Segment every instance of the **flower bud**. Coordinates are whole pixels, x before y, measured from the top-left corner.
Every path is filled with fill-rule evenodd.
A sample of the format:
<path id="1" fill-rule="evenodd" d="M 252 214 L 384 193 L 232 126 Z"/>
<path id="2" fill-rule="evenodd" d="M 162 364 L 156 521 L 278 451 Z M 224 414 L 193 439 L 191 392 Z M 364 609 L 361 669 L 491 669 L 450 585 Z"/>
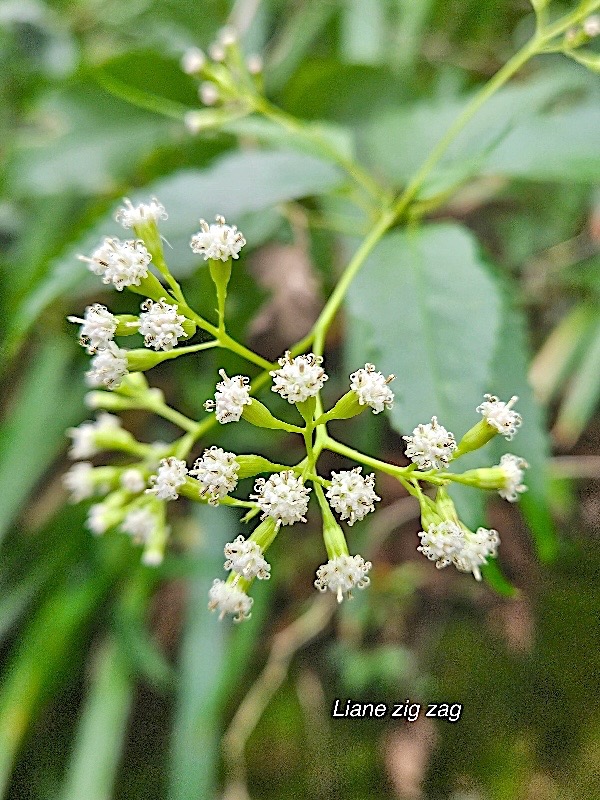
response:
<path id="1" fill-rule="evenodd" d="M 266 472 L 274 472 L 282 470 L 282 466 L 274 464 L 262 456 L 251 454 L 246 455 L 237 455 L 236 460 L 240 466 L 238 473 L 238 478 L 242 479 Z"/>
<path id="2" fill-rule="evenodd" d="M 499 432 L 484 419 L 470 429 L 465 434 L 460 441 L 453 455 L 453 459 L 470 452 L 481 448 L 497 435 Z"/>
<path id="3" fill-rule="evenodd" d="M 249 538 L 258 544 L 263 552 L 264 553 L 273 542 L 278 532 L 278 527 L 275 519 L 271 517 L 268 517 L 260 523 Z"/>
<path id="4" fill-rule="evenodd" d="M 128 314 L 116 315 L 117 323 L 117 327 L 115 333 L 118 336 L 127 336 L 132 335 L 138 332 L 139 324 L 139 316 Z"/>
<path id="5" fill-rule="evenodd" d="M 440 486 L 438 489 L 435 500 L 435 511 L 442 521 L 451 521 L 459 524 L 459 518 L 453 501 L 448 492 L 444 487 Z"/>
<path id="6" fill-rule="evenodd" d="M 285 430 L 289 432 L 297 432 L 301 430 L 298 427 L 287 423 L 274 417 L 265 405 L 253 397 L 250 403 L 243 406 L 243 410 L 241 416 L 252 425 L 263 428 Z"/>
<path id="7" fill-rule="evenodd" d="M 356 391 L 351 390 L 341 397 L 331 410 L 321 415 L 317 420 L 315 424 L 322 424 L 331 420 L 338 419 L 348 419 L 360 414 L 367 409 L 368 405 L 360 405 Z"/>

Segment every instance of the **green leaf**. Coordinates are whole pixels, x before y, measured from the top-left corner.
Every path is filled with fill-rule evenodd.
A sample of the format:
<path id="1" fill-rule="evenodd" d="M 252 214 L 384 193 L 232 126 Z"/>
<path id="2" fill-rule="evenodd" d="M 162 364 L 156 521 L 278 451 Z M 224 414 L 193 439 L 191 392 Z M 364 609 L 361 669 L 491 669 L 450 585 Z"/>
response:
<path id="1" fill-rule="evenodd" d="M 550 448 L 542 411 L 536 402 L 527 378 L 529 355 L 525 316 L 514 307 L 506 293 L 504 304 L 502 325 L 497 338 L 497 347 L 493 364 L 493 375 L 489 391 L 506 400 L 513 395 L 520 397 L 516 407 L 523 418 L 523 423 L 514 439 L 509 444 L 501 437 L 496 437 L 489 446 L 497 464 L 503 453 L 508 451 L 524 458 L 530 464 L 524 479 L 529 491 L 520 496 L 519 505 L 531 529 L 539 557 L 545 561 L 551 560 L 556 554 L 558 543 L 556 533 L 549 509 L 548 494 L 548 459 Z"/>
<path id="2" fill-rule="evenodd" d="M 600 179 L 600 153 L 597 145 L 598 131 L 600 127 L 600 109 L 596 101 L 564 112 L 543 115 L 524 122 L 509 133 L 488 158 L 483 169 L 485 173 L 502 175 L 539 181 L 577 181 L 583 183 L 597 183 Z"/>
<path id="3" fill-rule="evenodd" d="M 520 593 L 518 589 L 512 585 L 504 575 L 501 570 L 496 559 L 490 559 L 487 564 L 481 567 L 481 572 L 484 579 L 496 592 L 505 597 L 517 597 Z"/>
<path id="4" fill-rule="evenodd" d="M 537 148 L 540 166 L 536 170 L 536 177 L 549 178 L 550 174 L 570 177 L 570 171 L 576 167 L 578 176 L 583 174 L 575 162 L 584 150 L 595 164 L 597 156 L 593 148 L 594 138 L 592 126 L 596 115 L 591 107 L 581 112 L 585 119 L 581 118 L 576 108 L 558 115 L 543 116 L 542 112 L 563 97 L 575 92 L 590 93 L 594 88 L 588 75 L 568 66 L 549 73 L 542 73 L 524 85 L 514 84 L 501 89 L 486 103 L 451 145 L 429 180 L 435 184 L 439 182 L 438 174 L 457 172 L 459 176 L 473 174 L 481 170 L 511 175 L 526 174 L 525 166 L 526 154 L 521 157 L 517 149 L 525 142 L 528 154 Z M 415 173 L 473 95 L 468 95 L 457 99 L 439 98 L 385 112 L 363 126 L 359 133 L 359 148 L 368 162 L 390 180 L 403 184 Z M 554 151 L 560 150 L 566 157 L 566 165 L 556 164 L 553 171 L 546 155 L 546 136 L 552 136 L 549 146 Z M 567 152 L 571 137 L 575 139 L 577 150 L 572 159 Z M 579 128 L 583 122 L 588 136 L 587 143 Z M 514 155 L 514 163 L 507 156 L 508 151 Z M 544 140 L 544 148 L 538 145 Z"/>
<path id="5" fill-rule="evenodd" d="M 2 499 L 0 506 L 0 539 L 14 520 L 35 485 L 65 443 L 65 429 L 82 418 L 84 387 L 82 379 L 73 381 L 71 375 L 73 351 L 71 344 L 58 336 L 47 341 L 35 355 L 14 401 L 12 412 L 0 429 L 0 495 Z"/>
<path id="6" fill-rule="evenodd" d="M 94 84 L 85 84 L 46 95 L 35 111 L 36 133 L 20 146 L 9 166 L 9 181 L 17 194 L 53 195 L 66 190 L 76 190 L 83 193 L 114 192 L 118 180 L 130 174 L 137 164 L 167 139 L 173 123 L 155 114 L 141 110 L 112 96 Z"/>
<path id="7" fill-rule="evenodd" d="M 553 432 L 558 443 L 565 447 L 570 447 L 575 444 L 593 415 L 600 399 L 600 324 L 597 323 L 586 349 L 566 391 L 561 405 Z"/>
<path id="8" fill-rule="evenodd" d="M 377 0 L 347 0 L 341 7 L 341 48 L 343 60 L 350 63 L 371 64 L 381 63 L 384 59 L 387 30 L 385 15 L 385 4 Z"/>
<path id="9" fill-rule="evenodd" d="M 352 325 L 356 319 L 369 334 L 364 338 L 361 362 L 372 361 L 385 373 L 391 372 L 399 376 L 393 386 L 397 400 L 390 414 L 392 427 L 404 433 L 410 432 L 419 422 L 426 422 L 434 415 L 459 438 L 476 421 L 475 408 L 487 389 L 496 336 L 500 322 L 500 303 L 495 282 L 486 267 L 473 236 L 467 229 L 455 224 L 440 224 L 389 234 L 377 247 L 351 286 L 346 300 Z"/>
<path id="10" fill-rule="evenodd" d="M 89 692 L 84 705 L 75 740 L 75 745 L 67 775 L 65 788 L 59 800 L 105 800 L 111 796 L 117 771 L 122 758 L 122 750 L 132 698 L 133 684 L 128 663 L 115 640 L 108 639 L 94 655 L 95 662 Z"/>
<path id="11" fill-rule="evenodd" d="M 312 156 L 288 151 L 247 151 L 225 155 L 207 168 L 183 170 L 148 185 L 143 191 L 131 194 L 132 202 L 147 201 L 150 196 L 157 196 L 169 211 L 169 219 L 160 227 L 170 246 L 165 249 L 166 258 L 176 276 L 187 274 L 204 262 L 189 248 L 190 237 L 198 228 L 199 216 L 212 220 L 216 214 L 221 214 L 242 229 L 251 247 L 255 247 L 271 236 L 279 220 L 278 214 L 267 211 L 278 203 L 327 192 L 342 184 L 343 176 L 334 166 Z M 84 287 L 93 287 L 97 282 L 77 259 L 78 254 L 91 252 L 105 235 L 123 235 L 123 230 L 116 224 L 112 213 L 107 215 L 80 239 L 54 260 L 46 279 L 40 283 L 17 312 L 13 324 L 20 330 L 27 327 L 38 314 L 58 297 Z"/>
<path id="12" fill-rule="evenodd" d="M 0 690 L 0 798 L 4 796 L 10 777 L 15 757 L 41 702 L 48 698 L 55 689 L 65 668 L 73 662 L 72 649 L 77 647 L 82 630 L 89 621 L 107 587 L 107 578 L 104 574 L 93 577 L 88 576 L 75 586 L 62 586 L 48 598 L 19 639 L 18 649 L 11 661 Z"/>
<path id="13" fill-rule="evenodd" d="M 194 515 L 201 529 L 193 550 L 202 555 L 202 564 L 195 576 L 188 583 L 188 598 L 185 625 L 180 655 L 179 684 L 173 732 L 169 800 L 193 800 L 215 796 L 220 733 L 220 701 L 224 667 L 227 660 L 227 643 L 230 633 L 230 622 L 219 618 L 207 610 L 208 594 L 214 578 L 223 575 L 223 547 L 226 542 L 235 538 L 236 516 L 225 508 L 214 509 L 198 506 Z"/>

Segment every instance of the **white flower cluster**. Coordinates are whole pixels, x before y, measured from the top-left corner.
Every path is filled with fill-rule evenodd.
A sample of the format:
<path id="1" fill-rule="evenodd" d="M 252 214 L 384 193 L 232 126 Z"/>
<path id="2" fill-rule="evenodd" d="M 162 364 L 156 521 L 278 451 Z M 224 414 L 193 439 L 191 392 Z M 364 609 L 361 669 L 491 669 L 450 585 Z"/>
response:
<path id="1" fill-rule="evenodd" d="M 351 384 L 350 388 L 357 396 L 359 404 L 370 406 L 375 414 L 382 412 L 385 408 L 389 409 L 393 408 L 394 395 L 388 385 L 395 379 L 395 375 L 390 375 L 386 378 L 373 364 L 366 363 L 364 369 L 360 369 L 350 375 Z"/>
<path id="2" fill-rule="evenodd" d="M 128 373 L 128 368 L 127 351 L 118 347 L 113 341 L 110 341 L 105 348 L 99 351 L 94 357 L 91 362 L 91 367 L 85 374 L 87 384 L 91 387 L 98 387 L 103 386 L 108 389 L 115 389 L 120 385 L 123 379 Z"/>
<path id="3" fill-rule="evenodd" d="M 229 378 L 224 370 L 220 370 L 219 374 L 223 380 L 216 385 L 215 400 L 207 400 L 204 404 L 204 408 L 210 412 L 214 410 L 218 421 L 222 424 L 239 421 L 245 405 L 249 405 L 252 401 L 250 397 L 249 388 L 250 378 L 240 375 Z"/>
<path id="4" fill-rule="evenodd" d="M 125 490 L 134 494 L 137 494 L 143 491 L 146 487 L 146 481 L 144 475 L 139 469 L 133 468 L 128 468 L 121 473 L 120 480 L 120 484 Z"/>
<path id="5" fill-rule="evenodd" d="M 179 496 L 178 491 L 179 487 L 185 482 L 187 473 L 187 467 L 185 461 L 176 458 L 172 456 L 161 460 L 156 475 L 152 475 L 149 480 L 150 488 L 146 489 L 147 493 L 154 494 L 159 500 L 176 500 Z"/>
<path id="6" fill-rule="evenodd" d="M 163 205 L 154 196 L 149 204 L 142 203 L 134 207 L 128 198 L 122 199 L 125 205 L 117 210 L 115 217 L 116 221 L 122 225 L 124 229 L 129 229 L 137 225 L 142 225 L 149 222 L 158 223 L 159 221 L 168 219 L 168 215 Z"/>
<path id="7" fill-rule="evenodd" d="M 337 595 L 338 604 L 345 598 L 352 599 L 352 589 L 357 588 L 362 589 L 369 585 L 370 580 L 367 574 L 372 566 L 371 562 L 365 562 L 361 556 L 340 555 L 320 566 L 317 571 L 317 577 L 314 583 L 315 587 L 321 592 L 330 591 Z"/>
<path id="8" fill-rule="evenodd" d="M 95 422 L 85 422 L 76 427 L 72 427 L 67 430 L 67 435 L 72 438 L 72 445 L 69 451 L 69 457 L 74 460 L 86 459 L 95 456 L 99 451 L 96 441 L 99 434 L 109 434 L 121 428 L 121 421 L 119 417 L 105 412 L 99 412 Z"/>
<path id="9" fill-rule="evenodd" d="M 189 474 L 196 477 L 202 487 L 200 496 L 208 495 L 210 505 L 218 505 L 219 500 L 235 489 L 238 481 L 238 473 L 240 466 L 234 453 L 227 452 L 221 448 L 214 446 L 205 450 L 202 457 L 196 461 Z"/>
<path id="10" fill-rule="evenodd" d="M 178 313 L 177 305 L 167 303 L 165 298 L 161 298 L 157 303 L 149 299 L 142 303 L 141 307 L 143 312 L 140 316 L 139 332 L 144 338 L 144 343 L 146 347 L 167 351 L 172 349 L 176 346 L 179 339 L 188 337 L 181 324 L 185 322 L 185 316 Z"/>
<path id="11" fill-rule="evenodd" d="M 402 437 L 408 444 L 406 451 L 406 456 L 416 463 L 420 469 L 441 469 L 446 467 L 452 458 L 453 453 L 457 446 L 454 435 L 439 424 L 435 415 L 428 424 L 420 424 L 413 430 L 412 435 Z"/>
<path id="12" fill-rule="evenodd" d="M 518 397 L 514 396 L 506 403 L 500 400 L 496 395 L 484 394 L 485 401 L 478 406 L 476 411 L 482 414 L 487 423 L 494 428 L 508 440 L 512 440 L 522 422 L 522 418 L 520 414 L 512 410 L 512 406 L 518 401 Z"/>
<path id="13" fill-rule="evenodd" d="M 420 531 L 421 544 L 417 549 L 424 554 L 427 558 L 436 562 L 436 567 L 440 569 L 445 567 L 452 563 L 459 571 L 472 573 L 477 581 L 481 580 L 480 566 L 487 564 L 487 558 L 496 556 L 500 540 L 497 531 L 480 527 L 475 533 L 462 528 L 457 524 L 451 521 L 446 521 L 430 525 L 427 531 Z"/>
<path id="14" fill-rule="evenodd" d="M 157 521 L 156 516 L 150 508 L 146 507 L 140 507 L 132 510 L 128 512 L 120 526 L 122 531 L 130 535 L 135 542 L 141 544 L 147 543 L 156 527 Z"/>
<path id="15" fill-rule="evenodd" d="M 95 304 L 86 308 L 83 320 L 74 316 L 67 317 L 68 321 L 76 323 L 81 323 L 80 332 L 80 344 L 87 349 L 88 354 L 94 354 L 107 347 L 113 338 L 117 327 L 117 319 L 106 307 L 100 304 Z"/>
<path id="16" fill-rule="evenodd" d="M 519 494 L 527 491 L 527 486 L 522 483 L 524 475 L 524 470 L 528 468 L 528 463 L 523 459 L 517 456 L 510 454 L 504 454 L 500 460 L 500 466 L 505 475 L 505 486 L 497 491 L 501 497 L 511 502 L 517 502 Z"/>
<path id="17" fill-rule="evenodd" d="M 255 495 L 250 495 L 250 499 L 256 500 L 262 512 L 262 518 L 271 517 L 276 520 L 278 529 L 281 525 L 291 525 L 299 521 L 306 522 L 305 516 L 308 507 L 310 488 L 303 485 L 302 479 L 291 470 L 271 475 L 267 480 L 260 478 L 255 482 Z"/>
<path id="18" fill-rule="evenodd" d="M 201 230 L 192 237 L 190 245 L 194 253 L 204 255 L 204 260 L 220 260 L 224 262 L 231 258 L 237 259 L 242 248 L 246 244 L 246 240 L 236 226 L 227 225 L 224 217 L 217 215 L 215 224 L 210 225 L 204 220 L 200 220 L 200 226 Z"/>
<path id="19" fill-rule="evenodd" d="M 273 382 L 272 391 L 278 393 L 291 404 L 304 402 L 310 397 L 317 395 L 328 378 L 321 366 L 323 360 L 321 356 L 316 356 L 312 353 L 292 358 L 290 352 L 286 351 L 285 355 L 279 359 L 280 369 L 270 372 Z"/>
<path id="20" fill-rule="evenodd" d="M 253 599 L 232 583 L 228 583 L 219 579 L 215 579 L 209 593 L 209 602 L 208 606 L 211 611 L 220 610 L 220 620 L 227 614 L 235 615 L 234 622 L 239 622 L 250 617 Z"/>
<path id="21" fill-rule="evenodd" d="M 226 559 L 224 568 L 233 572 L 247 580 L 255 578 L 261 580 L 270 579 L 270 574 L 271 566 L 266 560 L 263 555 L 261 547 L 254 541 L 250 539 L 245 539 L 241 534 L 232 542 L 225 545 L 224 552 Z"/>
<path id="22" fill-rule="evenodd" d="M 357 467 L 349 471 L 332 472 L 331 485 L 326 491 L 326 495 L 332 508 L 339 514 L 342 520 L 348 519 L 348 525 L 352 526 L 355 522 L 361 520 L 370 512 L 374 511 L 374 502 L 381 500 L 375 493 L 374 489 L 375 475 L 362 476 L 362 467 Z"/>
<path id="23" fill-rule="evenodd" d="M 126 286 L 134 285 L 139 286 L 142 279 L 148 275 L 148 267 L 152 257 L 141 240 L 130 240 L 122 242 L 117 238 L 106 237 L 102 245 L 92 254 L 91 259 L 81 255 L 79 259 L 87 262 L 90 270 L 95 274 L 102 277 L 103 283 L 108 284 L 112 283 L 119 292 Z"/>
<path id="24" fill-rule="evenodd" d="M 95 485 L 93 479 L 93 467 L 91 463 L 86 461 L 82 461 L 72 465 L 70 469 L 64 474 L 62 478 L 64 486 L 70 493 L 70 502 L 74 503 L 78 503 L 92 496 L 95 490 Z"/>

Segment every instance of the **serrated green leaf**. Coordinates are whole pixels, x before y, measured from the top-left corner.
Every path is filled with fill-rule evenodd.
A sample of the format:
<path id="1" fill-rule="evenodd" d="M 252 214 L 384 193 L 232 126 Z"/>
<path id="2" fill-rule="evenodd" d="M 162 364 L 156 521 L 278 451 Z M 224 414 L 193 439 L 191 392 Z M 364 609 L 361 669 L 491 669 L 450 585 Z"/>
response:
<path id="1" fill-rule="evenodd" d="M 434 415 L 459 437 L 474 423 L 474 409 L 487 389 L 496 336 L 500 322 L 500 302 L 494 281 L 478 251 L 476 240 L 468 230 L 456 224 L 427 225 L 412 231 L 393 233 L 385 237 L 369 258 L 349 289 L 347 305 L 351 320 L 357 320 L 370 333 L 364 338 L 361 362 L 372 361 L 385 373 L 391 372 L 398 376 L 394 386 L 396 398 L 390 417 L 392 426 L 403 433 L 409 432 L 420 422 L 426 422 Z"/>

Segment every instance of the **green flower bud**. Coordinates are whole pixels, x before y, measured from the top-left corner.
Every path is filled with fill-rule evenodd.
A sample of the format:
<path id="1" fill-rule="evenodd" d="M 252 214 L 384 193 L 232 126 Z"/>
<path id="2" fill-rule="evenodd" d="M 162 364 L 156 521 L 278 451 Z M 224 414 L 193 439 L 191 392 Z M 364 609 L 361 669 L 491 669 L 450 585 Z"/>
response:
<path id="1" fill-rule="evenodd" d="M 297 408 L 304 419 L 308 424 L 312 423 L 314 416 L 316 408 L 316 396 L 312 395 L 305 400 L 301 402 L 296 403 Z"/>
<path id="2" fill-rule="evenodd" d="M 483 418 L 465 434 L 460 441 L 453 455 L 453 459 L 472 451 L 479 449 L 486 444 L 498 434 L 498 430 L 492 426 Z"/>
<path id="3" fill-rule="evenodd" d="M 238 473 L 238 478 L 241 479 L 253 476 L 265 472 L 276 472 L 289 469 L 283 465 L 274 464 L 262 456 L 251 454 L 246 455 L 237 455 L 236 460 L 240 466 Z"/>
<path id="4" fill-rule="evenodd" d="M 366 405 L 361 405 L 358 400 L 357 393 L 352 390 L 341 397 L 333 408 L 318 418 L 315 424 L 322 424 L 334 419 L 348 419 L 360 414 L 369 407 Z"/>
<path id="5" fill-rule="evenodd" d="M 277 534 L 278 530 L 276 520 L 271 517 L 267 517 L 264 521 L 260 523 L 249 538 L 257 543 L 263 552 L 264 553 L 273 542 Z"/>
<path id="6" fill-rule="evenodd" d="M 242 417 L 252 425 L 263 428 L 285 430 L 289 432 L 303 432 L 298 427 L 287 423 L 274 417 L 265 405 L 253 398 L 250 403 L 243 406 Z"/>
<path id="7" fill-rule="evenodd" d="M 127 336 L 132 335 L 138 332 L 139 324 L 139 316 L 128 314 L 116 315 L 117 323 L 117 327 L 115 333 L 118 336 Z"/>
<path id="8" fill-rule="evenodd" d="M 444 487 L 440 486 L 437 491 L 435 502 L 435 511 L 442 521 L 446 520 L 460 524 L 457 512 L 453 501 L 446 489 Z"/>

